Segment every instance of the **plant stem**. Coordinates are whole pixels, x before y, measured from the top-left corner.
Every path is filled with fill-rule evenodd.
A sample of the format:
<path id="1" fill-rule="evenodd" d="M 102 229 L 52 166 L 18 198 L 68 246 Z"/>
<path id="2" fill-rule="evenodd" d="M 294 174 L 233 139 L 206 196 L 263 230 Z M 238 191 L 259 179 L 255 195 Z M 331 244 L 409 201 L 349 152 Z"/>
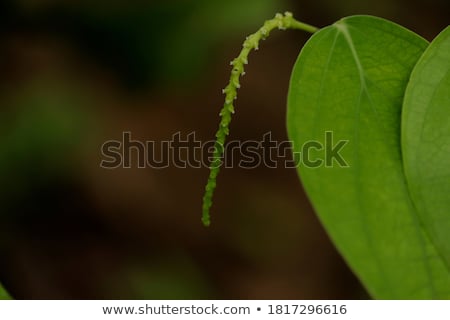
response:
<path id="1" fill-rule="evenodd" d="M 11 298 L 11 296 L 9 294 L 0 283 L 0 300 L 10 300 Z"/>
<path id="2" fill-rule="evenodd" d="M 219 128 L 216 134 L 216 140 L 213 155 L 213 160 L 210 166 L 210 172 L 203 199 L 202 216 L 202 221 L 205 227 L 210 225 L 210 209 L 212 205 L 212 199 L 216 184 L 216 179 L 222 163 L 221 159 L 223 154 L 223 147 L 226 141 L 226 137 L 229 133 L 229 125 L 231 121 L 231 116 L 234 112 L 234 101 L 237 97 L 237 91 L 240 87 L 240 77 L 245 74 L 244 67 L 248 62 L 248 55 L 253 49 L 258 51 L 259 42 L 267 38 L 272 30 L 277 28 L 281 30 L 292 29 L 296 29 L 305 31 L 312 34 L 320 29 L 313 26 L 297 21 L 289 11 L 284 14 L 277 14 L 272 20 L 267 20 L 261 28 L 256 32 L 247 37 L 243 44 L 243 47 L 238 57 L 231 62 L 232 70 L 229 83 L 222 92 L 226 95 L 224 105 L 220 113 L 221 119 Z"/>

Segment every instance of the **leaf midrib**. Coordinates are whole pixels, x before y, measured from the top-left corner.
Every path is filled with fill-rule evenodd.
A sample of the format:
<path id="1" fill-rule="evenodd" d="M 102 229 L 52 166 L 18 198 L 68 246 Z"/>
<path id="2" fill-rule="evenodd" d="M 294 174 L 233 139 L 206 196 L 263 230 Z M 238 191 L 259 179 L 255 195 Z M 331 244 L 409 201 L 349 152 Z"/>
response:
<path id="1" fill-rule="evenodd" d="M 342 34 L 348 44 L 358 70 L 361 85 L 361 89 L 359 94 L 357 106 L 357 120 L 354 132 L 354 139 L 356 140 L 356 144 L 359 144 L 360 129 L 359 126 L 360 112 L 359 107 L 361 103 L 362 96 L 365 94 L 369 98 L 371 106 L 373 104 L 367 89 L 365 78 L 365 73 L 352 40 L 345 24 L 343 22 L 334 24 L 337 31 L 336 35 Z M 366 239 L 371 250 L 374 254 L 374 258 L 378 269 L 383 279 L 387 280 L 387 274 L 381 262 L 374 243 L 371 235 L 370 228 L 368 228 L 368 222 L 365 215 L 363 213 L 361 221 L 362 226 L 365 231 Z M 355 181 L 358 187 L 356 189 L 357 196 L 356 197 L 358 203 L 359 211 L 363 212 L 361 198 L 362 183 L 360 178 L 359 153 L 355 147 L 355 163 L 354 163 L 356 174 L 354 175 Z M 383 285 L 390 284 L 390 281 L 382 281 Z M 389 291 L 393 292 L 393 288 L 389 285 Z M 374 108 L 375 113 L 378 119 L 378 114 Z"/>
<path id="2" fill-rule="evenodd" d="M 348 45 L 359 73 L 361 87 L 360 98 L 364 92 L 369 99 L 369 103 L 371 106 L 379 123 L 383 124 L 375 107 L 368 91 L 366 80 L 371 81 L 367 76 L 359 57 L 348 27 L 344 21 L 340 20 L 333 25 L 338 32 L 342 33 Z M 415 228 L 419 236 L 421 246 L 422 256 L 425 257 L 427 256 L 423 237 L 426 237 L 439 257 L 443 260 L 442 254 L 424 227 L 412 200 L 407 187 L 406 186 L 406 179 L 405 181 L 406 193 L 407 193 Z M 424 264 L 432 296 L 436 298 L 436 289 L 431 272 L 431 267 L 428 259 L 424 259 Z M 378 258 L 376 260 L 379 265 L 380 271 L 384 273 Z M 448 265 L 444 263 L 446 269 L 450 272 Z M 361 189 L 358 187 L 357 192 L 359 193 Z M 370 241 L 371 248 L 374 244 Z M 358 207 L 362 207 L 359 203 Z M 360 157 L 358 153 L 357 158 Z M 360 184 L 359 179 L 358 182 Z"/>

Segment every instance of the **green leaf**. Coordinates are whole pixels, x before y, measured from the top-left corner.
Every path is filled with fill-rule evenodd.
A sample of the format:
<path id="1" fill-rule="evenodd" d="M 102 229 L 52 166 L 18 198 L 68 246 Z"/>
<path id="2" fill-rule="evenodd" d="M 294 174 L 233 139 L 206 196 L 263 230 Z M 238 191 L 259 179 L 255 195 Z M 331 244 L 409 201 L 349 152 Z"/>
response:
<path id="1" fill-rule="evenodd" d="M 427 42 L 412 32 L 386 20 L 367 16 L 356 16 L 346 18 L 316 33 L 303 48 L 294 68 L 291 80 L 288 101 L 288 130 L 295 152 L 301 152 L 303 143 L 315 141 L 325 144 L 325 132 L 332 131 L 335 145 L 340 140 L 349 140 L 340 153 L 349 167 L 340 167 L 336 161 L 332 165 L 310 168 L 300 165 L 298 170 L 305 189 L 318 215 L 338 249 L 374 298 L 387 299 L 411 299 L 450 298 L 450 273 L 422 226 L 411 200 L 403 171 L 400 142 L 400 126 L 401 110 L 405 89 L 412 70 L 427 46 Z M 327 160 L 324 153 L 319 151 L 309 154 L 311 160 L 319 158 Z"/>
<path id="2" fill-rule="evenodd" d="M 0 300 L 7 300 L 11 299 L 11 298 L 7 292 L 0 283 Z"/>
<path id="3" fill-rule="evenodd" d="M 448 266 L 450 266 L 450 130 L 450 27 L 447 27 L 431 44 L 420 59 L 412 73 L 411 78 L 406 90 L 402 118 L 402 149 L 404 157 L 405 172 L 412 198 L 423 223 Z"/>

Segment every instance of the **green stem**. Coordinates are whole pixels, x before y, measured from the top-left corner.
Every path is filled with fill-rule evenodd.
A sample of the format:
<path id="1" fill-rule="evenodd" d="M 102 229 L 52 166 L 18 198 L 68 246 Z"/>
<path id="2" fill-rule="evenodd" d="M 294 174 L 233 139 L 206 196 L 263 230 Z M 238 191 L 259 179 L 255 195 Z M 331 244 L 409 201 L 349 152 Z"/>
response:
<path id="1" fill-rule="evenodd" d="M 0 283 L 0 300 L 10 300 L 11 298 L 11 296 L 9 294 Z"/>
<path id="2" fill-rule="evenodd" d="M 232 70 L 229 83 L 222 92 L 226 95 L 224 105 L 220 113 L 221 121 L 216 136 L 216 141 L 213 154 L 213 160 L 210 166 L 210 172 L 203 199 L 202 216 L 202 221 L 205 227 L 210 225 L 210 209 L 212 205 L 212 199 L 216 184 L 216 179 L 222 163 L 221 159 L 223 154 L 223 147 L 226 141 L 226 137 L 229 133 L 229 125 L 231 121 L 231 116 L 234 112 L 234 107 L 233 103 L 237 96 L 237 91 L 240 87 L 240 77 L 245 74 L 244 67 L 248 62 L 248 55 L 253 49 L 258 51 L 259 42 L 267 38 L 272 30 L 277 28 L 281 30 L 292 29 L 296 29 L 305 31 L 311 33 L 318 31 L 319 29 L 313 26 L 297 21 L 289 11 L 284 14 L 276 14 L 275 18 L 266 21 L 262 27 L 255 33 L 247 37 L 243 44 L 243 47 L 238 57 L 231 62 Z"/>

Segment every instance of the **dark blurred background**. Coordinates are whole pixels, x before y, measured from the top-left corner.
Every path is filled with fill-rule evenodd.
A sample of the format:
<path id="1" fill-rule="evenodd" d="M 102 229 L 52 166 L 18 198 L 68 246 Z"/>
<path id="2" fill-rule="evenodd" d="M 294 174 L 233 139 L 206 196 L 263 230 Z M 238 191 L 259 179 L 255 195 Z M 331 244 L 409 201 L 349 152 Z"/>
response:
<path id="1" fill-rule="evenodd" d="M 124 169 L 106 170 L 100 168 L 100 146 L 108 139 L 121 139 L 123 131 L 130 131 L 135 140 L 168 140 L 177 130 L 186 135 L 194 130 L 201 141 L 212 140 L 218 124 L 218 113 L 223 101 L 221 90 L 227 82 L 230 69 L 229 62 L 239 52 L 243 38 L 277 12 L 292 11 L 298 19 L 321 27 L 350 14 L 371 14 L 390 19 L 409 28 L 430 40 L 450 22 L 449 0 L 305 1 L 254 0 L 88 1 L 34 0 L 0 1 L 0 280 L 16 298 L 49 299 L 347 299 L 368 297 L 330 242 L 320 225 L 303 191 L 294 169 L 224 169 L 220 175 L 213 210 L 213 225 L 207 230 L 200 222 L 202 196 L 208 169 Z M 230 139 L 260 140 L 263 133 L 271 131 L 274 139 L 286 140 L 285 105 L 290 71 L 302 46 L 309 36 L 300 31 L 275 32 L 251 58 L 237 105 L 237 113 L 232 124 Z"/>

